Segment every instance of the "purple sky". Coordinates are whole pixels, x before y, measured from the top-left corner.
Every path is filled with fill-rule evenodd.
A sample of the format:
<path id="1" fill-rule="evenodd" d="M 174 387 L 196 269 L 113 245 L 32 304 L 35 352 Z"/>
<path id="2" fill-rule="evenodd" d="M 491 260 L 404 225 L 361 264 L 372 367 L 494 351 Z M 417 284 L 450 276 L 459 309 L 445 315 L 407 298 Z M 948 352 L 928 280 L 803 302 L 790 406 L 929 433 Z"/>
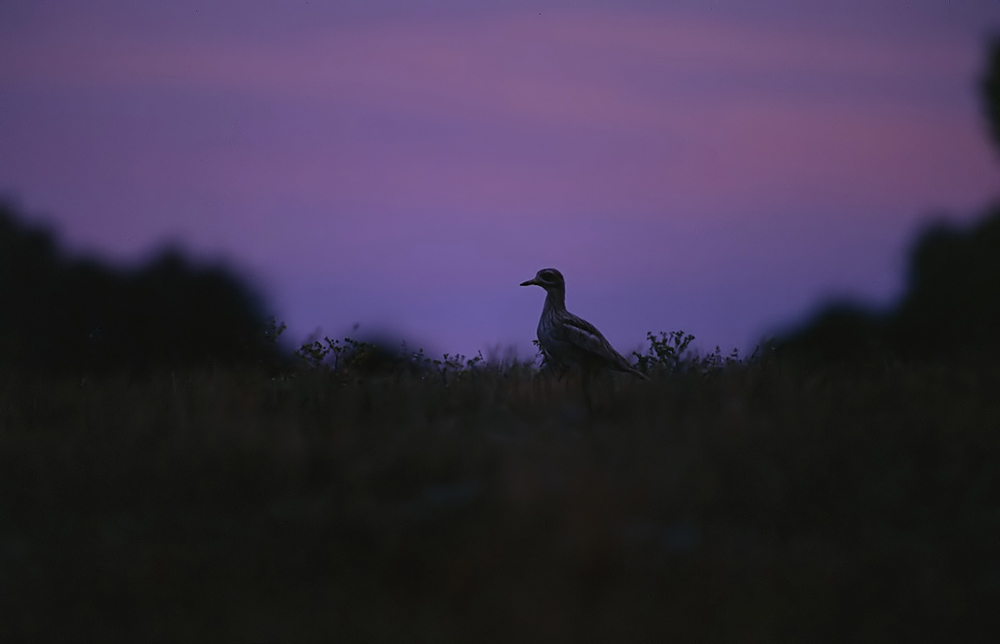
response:
<path id="1" fill-rule="evenodd" d="M 7 0 L 0 7 L 0 190 L 31 215 L 55 224 L 70 248 L 130 262 L 174 241 L 201 257 L 224 257 L 257 283 L 295 341 L 318 329 L 330 336 L 385 329 L 434 351 L 465 352 L 515 344 L 527 357 L 544 293 L 516 286 L 544 266 L 559 267 L 567 277 L 569 309 L 595 323 L 621 351 L 638 348 L 647 331 L 683 329 L 696 335 L 703 347 L 745 345 L 804 316 L 831 294 L 887 303 L 902 287 L 905 251 L 920 223 L 941 212 L 966 221 L 1000 196 L 1000 157 L 988 142 L 974 85 L 983 64 L 985 36 L 1000 29 L 1000 4 L 994 0 L 826 0 L 549 2 L 441 0 L 136 2 Z"/>

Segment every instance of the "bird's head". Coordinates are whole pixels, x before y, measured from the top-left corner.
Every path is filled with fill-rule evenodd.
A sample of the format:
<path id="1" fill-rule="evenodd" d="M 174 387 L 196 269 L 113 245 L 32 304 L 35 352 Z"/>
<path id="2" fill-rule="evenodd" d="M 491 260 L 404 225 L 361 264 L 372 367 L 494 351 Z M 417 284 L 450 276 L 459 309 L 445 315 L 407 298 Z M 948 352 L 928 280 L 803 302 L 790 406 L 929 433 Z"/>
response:
<path id="1" fill-rule="evenodd" d="M 557 291 L 561 292 L 565 290 L 565 281 L 562 274 L 557 270 L 553 268 L 546 268 L 538 271 L 536 275 L 533 279 L 521 283 L 520 286 L 538 285 L 542 287 L 548 292 L 553 291 Z"/>

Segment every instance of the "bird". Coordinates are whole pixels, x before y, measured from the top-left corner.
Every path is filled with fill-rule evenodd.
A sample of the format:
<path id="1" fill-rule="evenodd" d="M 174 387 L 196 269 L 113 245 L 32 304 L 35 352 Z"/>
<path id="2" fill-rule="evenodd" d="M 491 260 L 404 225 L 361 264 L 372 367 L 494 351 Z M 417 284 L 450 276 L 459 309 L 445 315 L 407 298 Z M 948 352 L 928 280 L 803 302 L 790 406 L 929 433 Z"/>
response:
<path id="1" fill-rule="evenodd" d="M 546 297 L 537 329 L 538 342 L 549 360 L 564 368 L 581 368 L 586 376 L 603 371 L 610 370 L 628 373 L 645 380 L 649 379 L 646 375 L 631 366 L 627 360 L 617 352 L 599 330 L 592 324 L 569 312 L 565 305 L 565 280 L 561 272 L 553 268 L 543 268 L 537 272 L 534 278 L 521 283 L 520 286 L 537 285 L 546 290 Z"/>

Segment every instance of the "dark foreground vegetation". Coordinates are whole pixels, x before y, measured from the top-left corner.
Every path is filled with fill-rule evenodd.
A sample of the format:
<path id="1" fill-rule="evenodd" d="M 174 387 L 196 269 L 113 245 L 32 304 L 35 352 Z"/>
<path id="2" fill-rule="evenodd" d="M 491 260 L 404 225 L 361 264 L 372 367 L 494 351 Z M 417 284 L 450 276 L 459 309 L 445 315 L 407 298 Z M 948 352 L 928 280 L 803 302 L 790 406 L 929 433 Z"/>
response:
<path id="1" fill-rule="evenodd" d="M 223 269 L 198 267 L 174 253 L 128 272 L 61 256 L 48 233 L 19 224 L 10 207 L 0 210 L 0 641 L 690 642 L 996 641 L 1000 600 L 1000 211 L 966 231 L 936 227 L 916 244 L 909 290 L 894 308 L 876 313 L 855 305 L 833 309 L 752 356 L 691 355 L 685 333 L 649 335 L 650 349 L 636 360 L 651 381 L 556 379 L 526 364 L 448 357 L 437 361 L 349 340 L 315 340 L 286 357 L 249 291 Z M 996 126 L 1000 41 L 983 87 Z"/>
<path id="2" fill-rule="evenodd" d="M 804 371 L 773 358 L 663 374 L 651 382 L 608 381 L 591 391 L 592 409 L 585 405 L 578 382 L 553 380 L 516 365 L 356 378 L 343 371 L 304 369 L 280 379 L 255 371 L 193 371 L 101 381 L 0 379 L 0 594 L 4 599 L 0 639 L 64 641 L 594 641 L 988 641 L 1000 595 L 1000 376 L 994 365 L 894 366 L 871 371 Z"/>

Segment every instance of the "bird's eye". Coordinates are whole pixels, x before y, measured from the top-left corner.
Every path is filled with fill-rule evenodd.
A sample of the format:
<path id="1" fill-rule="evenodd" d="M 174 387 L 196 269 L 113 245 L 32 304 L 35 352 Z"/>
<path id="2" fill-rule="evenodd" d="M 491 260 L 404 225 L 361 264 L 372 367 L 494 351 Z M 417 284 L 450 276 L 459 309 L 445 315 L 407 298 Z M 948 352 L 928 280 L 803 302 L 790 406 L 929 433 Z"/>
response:
<path id="1" fill-rule="evenodd" d="M 553 276 L 551 272 L 549 271 L 544 271 L 539 274 L 539 277 L 543 280 L 547 281 L 551 281 L 553 280 Z"/>

